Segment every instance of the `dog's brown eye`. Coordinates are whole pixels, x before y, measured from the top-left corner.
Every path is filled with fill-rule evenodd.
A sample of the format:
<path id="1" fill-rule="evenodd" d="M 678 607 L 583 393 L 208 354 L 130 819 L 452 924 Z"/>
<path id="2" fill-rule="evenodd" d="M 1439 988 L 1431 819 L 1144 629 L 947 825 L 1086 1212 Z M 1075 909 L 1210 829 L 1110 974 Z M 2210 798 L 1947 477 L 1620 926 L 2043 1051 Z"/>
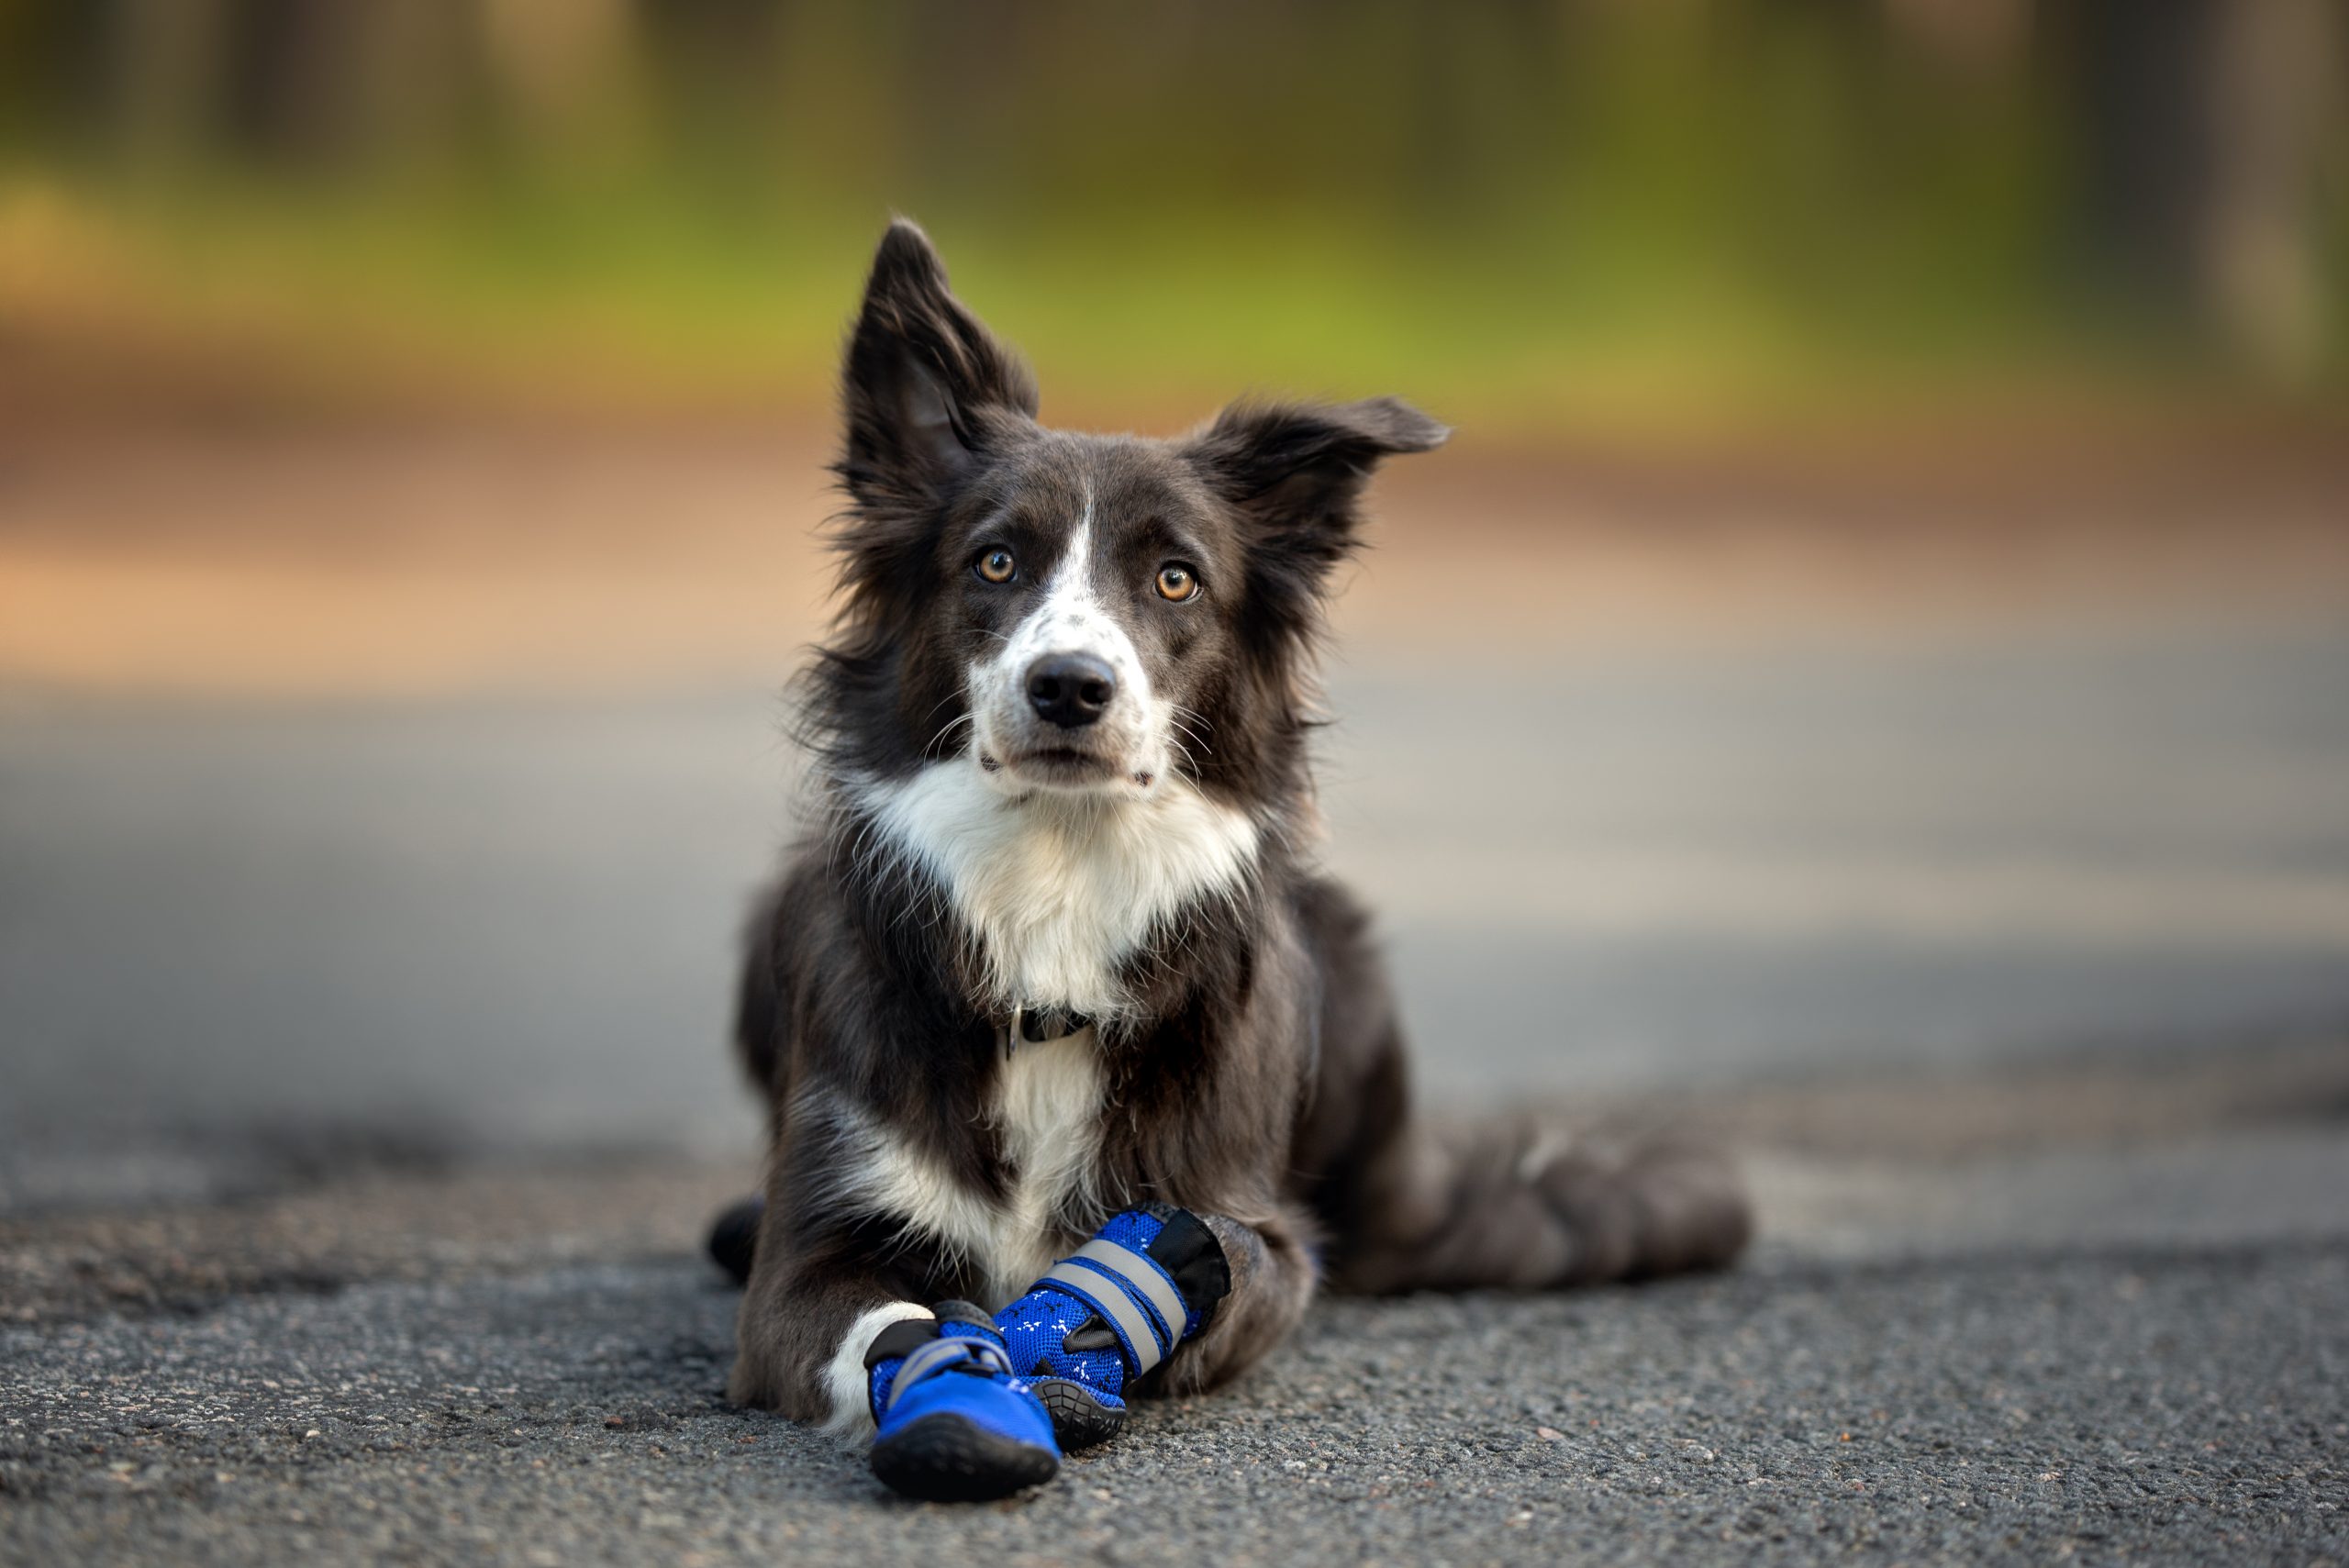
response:
<path id="1" fill-rule="evenodd" d="M 1172 602 L 1183 602 L 1195 596 L 1198 591 L 1198 582 L 1195 573 L 1188 567 L 1179 563 L 1170 563 L 1161 568 L 1156 578 L 1156 588 L 1161 596 Z"/>
<path id="2" fill-rule="evenodd" d="M 998 584 L 1011 581 L 1017 571 L 1016 560 L 1008 550 L 997 549 L 984 553 L 975 563 L 976 573 L 986 582 Z"/>

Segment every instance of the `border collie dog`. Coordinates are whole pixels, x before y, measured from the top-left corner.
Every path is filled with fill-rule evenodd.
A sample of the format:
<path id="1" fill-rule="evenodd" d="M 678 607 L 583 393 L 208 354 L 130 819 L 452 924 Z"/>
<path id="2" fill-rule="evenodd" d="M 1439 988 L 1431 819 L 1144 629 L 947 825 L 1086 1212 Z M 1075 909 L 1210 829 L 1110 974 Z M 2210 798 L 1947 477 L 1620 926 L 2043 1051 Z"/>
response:
<path id="1" fill-rule="evenodd" d="M 772 1112 L 764 1194 L 721 1222 L 712 1247 L 746 1282 L 729 1397 L 873 1440 L 873 1468 L 899 1491 L 937 1499 L 997 1496 L 1051 1476 L 1063 1451 L 1115 1434 L 1135 1389 L 1202 1390 L 1241 1373 L 1296 1327 L 1321 1282 L 1356 1290 L 1535 1288 L 1725 1265 L 1746 1240 L 1749 1213 L 1731 1171 L 1708 1154 L 1664 1143 L 1613 1151 L 1516 1125 L 1442 1136 L 1414 1118 L 1395 1005 L 1359 906 L 1314 864 L 1313 656 L 1330 572 L 1355 548 L 1363 490 L 1380 460 L 1439 446 L 1445 428 L 1399 401 L 1240 405 L 1174 441 L 1047 428 L 1029 370 L 955 298 L 929 240 L 902 220 L 881 241 L 845 360 L 840 617 L 805 690 L 820 812 L 753 917 L 736 1029 L 741 1062 Z"/>

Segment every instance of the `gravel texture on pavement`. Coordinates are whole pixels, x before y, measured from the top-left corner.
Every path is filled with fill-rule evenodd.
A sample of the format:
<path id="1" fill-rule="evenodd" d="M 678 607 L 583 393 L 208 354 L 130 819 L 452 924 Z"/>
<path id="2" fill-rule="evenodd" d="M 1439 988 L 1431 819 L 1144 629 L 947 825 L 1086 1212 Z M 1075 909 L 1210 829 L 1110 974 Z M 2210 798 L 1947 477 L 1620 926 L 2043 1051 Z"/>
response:
<path id="1" fill-rule="evenodd" d="M 0 1555 L 14 1562 L 1338 1562 L 2004 1559 L 2327 1561 L 2349 1550 L 2342 1376 L 2349 1368 L 2349 1246 L 2323 1244 L 1821 1266 L 1783 1257 L 1724 1277 L 1567 1296 L 1330 1302 L 1258 1373 L 1224 1395 L 1149 1407 L 1130 1433 L 1021 1500 L 977 1508 L 907 1505 L 886 1495 L 851 1450 L 719 1400 L 734 1297 L 692 1261 L 248 1297 L 200 1317 L 114 1318 L 0 1335 L 6 1394 L 0 1447 Z"/>

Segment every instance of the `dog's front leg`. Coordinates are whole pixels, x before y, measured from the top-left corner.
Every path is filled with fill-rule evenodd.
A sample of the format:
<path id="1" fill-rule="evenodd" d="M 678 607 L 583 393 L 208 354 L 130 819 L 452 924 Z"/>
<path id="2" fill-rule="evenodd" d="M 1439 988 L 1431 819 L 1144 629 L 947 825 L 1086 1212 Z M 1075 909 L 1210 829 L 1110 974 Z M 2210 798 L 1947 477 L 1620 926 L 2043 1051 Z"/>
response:
<path id="1" fill-rule="evenodd" d="M 736 1402 L 773 1408 L 798 1421 L 819 1424 L 846 1436 L 863 1435 L 872 1428 L 864 1356 L 873 1340 L 894 1321 L 931 1317 L 931 1307 L 915 1297 L 920 1291 L 919 1270 L 881 1265 L 859 1256 L 851 1233 L 791 1223 L 778 1204 L 770 1200 L 738 1319 L 737 1357 L 728 1385 L 728 1398 Z"/>
<path id="2" fill-rule="evenodd" d="M 1300 1219 L 1274 1205 L 1227 1205 L 1224 1212 L 1199 1212 L 1157 1202 L 1123 1212 L 996 1316 L 1013 1367 L 1048 1408 L 1063 1448 L 1085 1448 L 1123 1429 L 1128 1396 L 1138 1384 L 1188 1393 L 1216 1385 L 1252 1364 L 1294 1327 L 1313 1294 L 1314 1273 Z M 1245 1221 L 1230 1217 L 1233 1207 L 1252 1217 Z"/>
<path id="3" fill-rule="evenodd" d="M 737 1357 L 727 1388 L 729 1400 L 775 1409 L 789 1417 L 853 1437 L 871 1432 L 866 1353 L 874 1339 L 894 1322 L 928 1318 L 949 1271 L 938 1247 L 899 1223 L 841 1201 L 833 1172 L 839 1151 L 816 1126 L 796 1118 L 777 1142 L 737 1329 Z"/>
<path id="4" fill-rule="evenodd" d="M 1222 1248 L 1230 1273 L 1230 1291 L 1203 1331 L 1170 1358 L 1163 1379 L 1169 1392 L 1192 1393 L 1215 1386 L 1243 1372 L 1287 1336 L 1302 1318 L 1317 1287 L 1316 1271 L 1302 1217 L 1274 1206 L 1244 1220 L 1219 1214 L 1202 1216 Z"/>

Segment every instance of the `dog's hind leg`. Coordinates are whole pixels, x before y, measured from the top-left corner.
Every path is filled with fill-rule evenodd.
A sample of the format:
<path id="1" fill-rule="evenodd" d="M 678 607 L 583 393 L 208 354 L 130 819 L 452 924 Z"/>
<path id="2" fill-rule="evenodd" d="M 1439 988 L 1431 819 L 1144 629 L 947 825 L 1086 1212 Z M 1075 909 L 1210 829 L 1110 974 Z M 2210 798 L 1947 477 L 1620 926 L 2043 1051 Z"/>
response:
<path id="1" fill-rule="evenodd" d="M 1324 882 L 1309 888 L 1300 909 L 1323 974 L 1327 1000 L 1317 1090 L 1298 1131 L 1308 1195 L 1331 1239 L 1330 1275 L 1342 1288 L 1376 1292 L 1415 1289 L 1542 1288 L 1725 1266 L 1751 1236 L 1751 1211 L 1732 1164 L 1714 1152 L 1668 1140 L 1617 1142 L 1577 1137 L 1524 1118 L 1436 1129 L 1412 1111 L 1405 1050 L 1379 959 L 1367 938 L 1365 919 L 1342 891 Z"/>

